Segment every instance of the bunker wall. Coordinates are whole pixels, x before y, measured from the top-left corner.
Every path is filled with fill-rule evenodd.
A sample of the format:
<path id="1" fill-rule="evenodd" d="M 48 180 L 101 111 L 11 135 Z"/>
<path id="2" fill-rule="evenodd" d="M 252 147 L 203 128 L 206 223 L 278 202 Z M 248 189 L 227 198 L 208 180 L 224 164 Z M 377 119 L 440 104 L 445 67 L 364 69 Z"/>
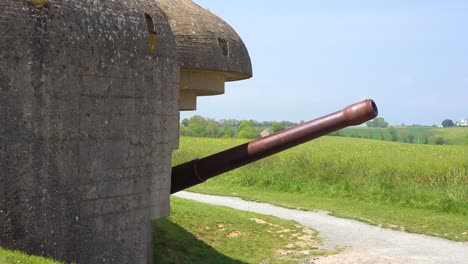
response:
<path id="1" fill-rule="evenodd" d="M 77 263 L 151 263 L 151 220 L 167 215 L 169 211 L 171 152 L 177 147 L 179 115 L 178 109 L 180 68 L 175 51 L 174 38 L 164 15 L 153 1 L 83 1 L 79 0 L 37 1 L 1 0 L 0 6 L 0 246 Z"/>

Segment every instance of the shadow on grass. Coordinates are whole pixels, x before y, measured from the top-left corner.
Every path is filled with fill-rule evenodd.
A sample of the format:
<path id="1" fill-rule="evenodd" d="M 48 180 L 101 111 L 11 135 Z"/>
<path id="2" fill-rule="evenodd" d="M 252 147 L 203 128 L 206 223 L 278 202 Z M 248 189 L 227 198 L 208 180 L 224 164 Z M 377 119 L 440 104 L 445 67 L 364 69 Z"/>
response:
<path id="1" fill-rule="evenodd" d="M 154 240 L 153 244 L 154 262 L 159 264 L 176 263 L 221 263 L 244 264 L 245 262 L 233 259 L 222 254 L 209 245 L 198 239 L 193 235 L 178 225 L 166 219 L 162 219 L 153 222 L 153 232 Z"/>

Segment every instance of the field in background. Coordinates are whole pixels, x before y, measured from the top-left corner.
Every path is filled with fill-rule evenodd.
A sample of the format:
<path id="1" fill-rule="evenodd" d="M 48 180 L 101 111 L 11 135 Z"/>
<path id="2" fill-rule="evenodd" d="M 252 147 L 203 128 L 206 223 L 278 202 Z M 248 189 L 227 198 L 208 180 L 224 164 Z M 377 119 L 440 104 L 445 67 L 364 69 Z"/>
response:
<path id="1" fill-rule="evenodd" d="M 260 200 L 286 206 L 310 209 L 323 209 L 345 217 L 355 218 L 377 225 L 448 238 L 453 240 L 468 241 L 468 146 L 442 146 L 407 144 L 341 137 L 324 137 L 239 169 L 227 173 L 191 189 L 198 192 L 238 196 L 248 199 Z M 245 142 L 246 140 L 198 138 L 181 137 L 180 151 L 175 152 L 173 158 L 175 165 L 198 157 L 202 157 Z"/>
<path id="2" fill-rule="evenodd" d="M 443 144 L 456 145 L 468 145 L 468 127 L 437 128 L 426 126 L 396 126 L 394 127 L 397 137 L 397 142 L 410 142 L 410 137 L 413 144 L 434 144 L 438 138 L 442 138 L 444 142 Z M 370 128 L 362 126 L 356 126 L 343 129 L 342 132 L 336 133 L 334 134 L 348 137 L 363 138 L 381 140 L 392 141 L 392 137 L 389 128 Z"/>
<path id="3" fill-rule="evenodd" d="M 449 144 L 468 145 L 468 127 L 452 127 L 450 128 L 441 128 L 431 129 L 437 134 L 435 135 L 441 136 L 446 139 L 446 140 Z"/>

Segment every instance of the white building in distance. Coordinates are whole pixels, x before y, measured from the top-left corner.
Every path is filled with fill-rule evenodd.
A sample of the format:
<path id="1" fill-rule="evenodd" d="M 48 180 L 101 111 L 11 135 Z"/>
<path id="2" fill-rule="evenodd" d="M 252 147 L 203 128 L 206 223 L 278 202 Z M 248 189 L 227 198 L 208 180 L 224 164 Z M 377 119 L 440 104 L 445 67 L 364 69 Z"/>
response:
<path id="1" fill-rule="evenodd" d="M 461 118 L 461 120 L 455 124 L 457 125 L 455 126 L 468 126 L 468 118 Z"/>

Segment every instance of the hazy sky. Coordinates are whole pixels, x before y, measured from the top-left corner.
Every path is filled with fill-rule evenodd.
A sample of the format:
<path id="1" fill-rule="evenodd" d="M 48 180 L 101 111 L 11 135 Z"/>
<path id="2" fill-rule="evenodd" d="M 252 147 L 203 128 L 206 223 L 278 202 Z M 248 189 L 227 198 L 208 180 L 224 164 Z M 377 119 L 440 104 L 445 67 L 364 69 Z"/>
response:
<path id="1" fill-rule="evenodd" d="M 189 117 L 196 114 L 217 119 L 223 118 L 252 119 L 261 121 L 272 120 L 306 121 L 339 109 L 351 103 L 367 98 L 372 98 L 377 102 L 381 116 L 392 124 L 439 124 L 446 118 L 457 120 L 468 115 L 468 1 L 393 0 L 383 1 L 366 0 L 342 1 L 324 0 L 320 1 L 302 0 L 276 1 L 256 0 L 194 0 L 200 5 L 208 9 L 228 22 L 239 34 L 248 48 L 253 65 L 254 77 L 246 81 L 227 83 L 225 95 L 198 98 L 198 111 L 181 113 L 181 118 Z"/>

